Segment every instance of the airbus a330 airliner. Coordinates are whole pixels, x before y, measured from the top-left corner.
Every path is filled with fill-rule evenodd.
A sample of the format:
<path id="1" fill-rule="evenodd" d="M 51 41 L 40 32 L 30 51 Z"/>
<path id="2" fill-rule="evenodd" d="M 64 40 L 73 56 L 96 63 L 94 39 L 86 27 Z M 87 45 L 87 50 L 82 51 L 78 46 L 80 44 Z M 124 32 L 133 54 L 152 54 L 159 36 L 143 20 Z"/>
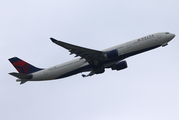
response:
<path id="1" fill-rule="evenodd" d="M 113 70 L 121 70 L 127 68 L 127 64 L 125 60 L 124 59 L 137 54 L 150 50 L 157 48 L 161 46 L 163 47 L 169 44 L 167 43 L 172 40 L 175 36 L 176 35 L 168 32 L 162 32 L 160 33 L 151 34 L 140 38 L 109 48 L 101 51 L 82 47 L 59 41 L 53 38 L 49 38 L 53 41 L 52 42 L 68 50 L 69 50 L 70 54 L 76 54 L 75 58 L 76 57 L 79 56 L 80 58 L 75 59 L 68 62 L 51 67 L 46 69 L 38 68 L 16 57 L 10 58 L 9 60 L 19 73 L 14 72 L 10 73 L 9 74 L 18 78 L 16 81 L 21 83 L 22 84 L 28 81 L 39 81 L 52 80 L 66 77 L 80 73 L 89 71 L 90 73 L 87 75 L 82 74 L 83 77 L 86 77 L 91 76 L 95 74 L 100 74 L 104 72 L 106 67 L 107 68 L 111 68 Z"/>

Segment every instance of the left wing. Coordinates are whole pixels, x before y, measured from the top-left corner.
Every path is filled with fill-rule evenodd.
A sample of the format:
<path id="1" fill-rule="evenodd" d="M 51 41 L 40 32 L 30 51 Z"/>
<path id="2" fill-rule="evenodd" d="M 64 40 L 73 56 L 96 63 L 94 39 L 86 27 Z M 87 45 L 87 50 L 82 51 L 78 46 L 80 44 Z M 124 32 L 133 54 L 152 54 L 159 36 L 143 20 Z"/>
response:
<path id="1" fill-rule="evenodd" d="M 76 56 L 74 57 L 80 56 L 82 60 L 83 58 L 86 59 L 87 62 L 92 65 L 99 65 L 97 64 L 105 59 L 104 54 L 104 52 L 96 50 L 91 49 L 78 46 L 67 43 L 60 41 L 57 40 L 53 38 L 50 38 L 52 41 L 53 42 L 58 45 L 59 45 L 64 48 L 68 50 L 69 50 L 71 56 L 71 54 L 76 54 Z"/>

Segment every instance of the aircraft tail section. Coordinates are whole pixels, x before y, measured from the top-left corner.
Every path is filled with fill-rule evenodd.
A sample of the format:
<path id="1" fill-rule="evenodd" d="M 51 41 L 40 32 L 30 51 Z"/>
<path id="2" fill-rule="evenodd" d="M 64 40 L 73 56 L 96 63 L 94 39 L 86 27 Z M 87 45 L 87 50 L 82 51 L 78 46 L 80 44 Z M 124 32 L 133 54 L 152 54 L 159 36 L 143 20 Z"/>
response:
<path id="1" fill-rule="evenodd" d="M 22 84 L 28 81 L 29 78 L 30 80 L 33 76 L 30 74 L 26 74 L 13 72 L 12 73 L 8 73 L 11 75 L 15 77 L 20 78 L 15 81 L 20 82 L 20 84 Z"/>
<path id="2" fill-rule="evenodd" d="M 24 74 L 30 74 L 36 72 L 43 69 L 39 68 L 38 68 L 22 60 L 17 57 L 12 57 L 14 58 L 10 58 L 9 60 L 19 73 L 20 73 L 22 74 L 17 74 L 13 73 L 13 75 L 11 72 L 11 76 L 12 75 L 19 78 L 18 76 L 20 75 L 21 76 Z"/>
<path id="3" fill-rule="evenodd" d="M 8 73 L 11 75 L 20 79 L 31 79 L 33 77 L 30 73 L 29 75 L 27 74 L 20 73 L 12 72 L 13 73 Z"/>

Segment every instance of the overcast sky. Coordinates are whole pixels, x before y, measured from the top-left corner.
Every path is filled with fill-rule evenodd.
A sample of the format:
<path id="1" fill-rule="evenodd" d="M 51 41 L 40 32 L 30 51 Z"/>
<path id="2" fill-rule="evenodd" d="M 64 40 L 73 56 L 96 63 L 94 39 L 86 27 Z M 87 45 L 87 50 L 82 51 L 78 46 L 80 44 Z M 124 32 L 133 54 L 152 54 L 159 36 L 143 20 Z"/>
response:
<path id="1" fill-rule="evenodd" d="M 1 71 L 0 96 L 0 119 L 5 120 L 95 120 L 179 120 L 179 61 L 178 49 L 179 21 L 179 0 L 130 0 L 65 0 L 2 0 L 0 6 L 0 17 L 1 15 L 0 25 Z M 102 50 L 149 34 L 166 31 L 176 34 L 176 37 L 170 42 L 168 46 L 155 49 L 126 59 L 128 63 L 128 68 L 121 71 L 106 70 L 105 74 L 96 75 L 86 78 L 82 78 L 81 73 L 67 78 L 52 81 L 38 82 L 28 82 L 22 85 L 16 82 L 16 78 L 7 74 L 10 72 L 16 72 L 15 68 L 9 63 L 8 58 L 16 56 L 38 67 L 44 68 L 49 67 L 74 59 L 74 55 L 70 56 L 68 51 L 52 43 L 49 38 L 52 37 L 70 43 L 93 49 Z"/>

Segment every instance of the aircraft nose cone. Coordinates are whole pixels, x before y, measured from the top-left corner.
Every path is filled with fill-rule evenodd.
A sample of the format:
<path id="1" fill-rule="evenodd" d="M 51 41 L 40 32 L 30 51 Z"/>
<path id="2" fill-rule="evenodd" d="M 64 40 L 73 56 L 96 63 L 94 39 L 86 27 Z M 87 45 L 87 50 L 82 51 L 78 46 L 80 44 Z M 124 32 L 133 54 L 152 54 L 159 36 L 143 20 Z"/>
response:
<path id="1" fill-rule="evenodd" d="M 172 40 L 175 36 L 175 34 L 171 33 L 170 32 L 169 39 Z"/>
<path id="2" fill-rule="evenodd" d="M 171 34 L 172 36 L 172 40 L 175 36 L 175 34 Z"/>

